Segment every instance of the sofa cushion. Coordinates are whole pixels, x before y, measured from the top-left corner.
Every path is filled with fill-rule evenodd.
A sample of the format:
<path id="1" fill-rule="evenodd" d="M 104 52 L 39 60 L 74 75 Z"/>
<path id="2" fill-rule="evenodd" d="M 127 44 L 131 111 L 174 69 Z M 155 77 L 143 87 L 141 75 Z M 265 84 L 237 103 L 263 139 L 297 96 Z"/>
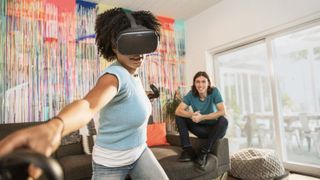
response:
<path id="1" fill-rule="evenodd" d="M 80 142 L 81 143 L 76 143 L 60 146 L 56 152 L 55 153 L 57 158 L 60 158 L 71 155 L 83 155 L 84 153 L 82 147 L 82 143 Z"/>
<path id="2" fill-rule="evenodd" d="M 92 175 L 92 162 L 91 164 L 92 159 L 91 155 L 69 155 L 71 156 L 66 156 L 60 159 L 59 160 L 61 166 L 62 166 L 64 173 L 64 179 L 67 180 L 86 179 L 84 178 L 90 179 Z"/>
<path id="3" fill-rule="evenodd" d="M 201 169 L 196 166 L 193 162 L 179 162 L 178 159 L 182 150 L 180 147 L 172 146 L 155 146 L 157 147 L 152 147 L 150 148 L 165 171 L 170 179 L 173 180 L 187 179 L 191 179 L 202 176 L 208 173 L 217 169 L 217 157 L 212 154 L 209 154 L 208 158 L 208 162 L 205 168 L 206 169 Z"/>

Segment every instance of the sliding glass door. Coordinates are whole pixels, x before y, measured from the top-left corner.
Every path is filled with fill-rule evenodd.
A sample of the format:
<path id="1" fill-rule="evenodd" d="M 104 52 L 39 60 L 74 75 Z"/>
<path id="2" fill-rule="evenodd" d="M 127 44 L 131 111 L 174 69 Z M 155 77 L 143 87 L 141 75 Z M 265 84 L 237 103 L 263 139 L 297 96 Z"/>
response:
<path id="1" fill-rule="evenodd" d="M 226 104 L 230 126 L 227 134 L 230 140 L 230 149 L 231 153 L 243 148 L 252 147 L 274 149 L 280 154 L 285 164 L 289 166 L 296 163 L 300 168 L 293 170 L 315 174 L 320 171 L 320 23 L 301 29 L 274 36 L 266 36 L 264 40 L 253 43 L 222 52 L 213 54 L 214 64 L 214 75 L 218 88 L 220 88 Z"/>
<path id="2" fill-rule="evenodd" d="M 286 155 L 286 159 L 291 162 L 296 162 L 313 165 L 320 166 L 320 25 L 274 38 L 271 42 L 272 52 L 272 57 L 275 71 L 280 113 L 280 117 L 283 122 L 282 130 L 284 133 Z"/>
<path id="3" fill-rule="evenodd" d="M 228 118 L 230 122 L 230 127 L 228 132 L 230 136 L 230 152 L 235 151 L 242 148 L 251 147 L 268 148 L 275 149 L 274 138 L 274 117 L 272 111 L 272 98 L 269 77 L 268 62 L 266 50 L 266 44 L 263 42 L 259 42 L 254 44 L 236 49 L 228 52 L 217 55 L 215 64 L 216 70 L 216 80 L 224 98 L 228 114 Z"/>

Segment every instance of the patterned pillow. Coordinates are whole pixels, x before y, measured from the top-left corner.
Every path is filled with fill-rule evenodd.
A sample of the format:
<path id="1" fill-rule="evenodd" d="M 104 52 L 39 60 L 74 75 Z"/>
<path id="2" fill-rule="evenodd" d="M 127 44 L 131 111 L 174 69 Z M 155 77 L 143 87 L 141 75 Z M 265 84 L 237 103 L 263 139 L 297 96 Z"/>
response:
<path id="1" fill-rule="evenodd" d="M 97 132 L 95 127 L 95 123 L 93 118 L 86 126 L 81 129 L 80 130 L 81 135 L 82 139 L 82 143 L 83 149 L 86 154 L 92 154 L 93 147 L 94 145 Z"/>
<path id="2" fill-rule="evenodd" d="M 62 138 L 61 143 L 62 146 L 65 145 L 80 143 L 81 141 L 81 134 L 80 136 L 79 131 L 74 131 L 76 132 L 73 132 L 69 134 Z"/>

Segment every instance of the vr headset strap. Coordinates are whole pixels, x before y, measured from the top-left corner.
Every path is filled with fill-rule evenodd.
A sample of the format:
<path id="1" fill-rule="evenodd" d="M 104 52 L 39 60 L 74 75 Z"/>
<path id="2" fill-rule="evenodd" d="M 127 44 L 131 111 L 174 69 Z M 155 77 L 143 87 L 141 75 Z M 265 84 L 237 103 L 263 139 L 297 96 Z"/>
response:
<path id="1" fill-rule="evenodd" d="M 136 23 L 135 19 L 134 18 L 130 12 L 125 12 L 126 15 L 130 22 L 131 27 L 134 28 L 138 26 Z"/>

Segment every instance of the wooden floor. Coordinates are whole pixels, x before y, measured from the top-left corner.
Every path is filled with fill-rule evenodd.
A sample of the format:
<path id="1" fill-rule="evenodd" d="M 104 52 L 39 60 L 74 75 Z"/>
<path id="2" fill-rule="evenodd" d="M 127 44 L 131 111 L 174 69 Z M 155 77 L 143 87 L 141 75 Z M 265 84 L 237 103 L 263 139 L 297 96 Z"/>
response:
<path id="1" fill-rule="evenodd" d="M 320 178 L 317 178 L 303 175 L 292 173 L 290 173 L 288 177 L 287 177 L 282 180 L 320 180 Z M 238 180 L 229 176 L 226 177 L 222 179 L 225 180 Z M 218 179 L 220 178 L 216 179 L 216 180 L 220 180 Z"/>
<path id="2" fill-rule="evenodd" d="M 317 178 L 303 175 L 297 174 L 290 174 L 288 179 L 291 180 L 320 180 L 320 178 Z"/>

